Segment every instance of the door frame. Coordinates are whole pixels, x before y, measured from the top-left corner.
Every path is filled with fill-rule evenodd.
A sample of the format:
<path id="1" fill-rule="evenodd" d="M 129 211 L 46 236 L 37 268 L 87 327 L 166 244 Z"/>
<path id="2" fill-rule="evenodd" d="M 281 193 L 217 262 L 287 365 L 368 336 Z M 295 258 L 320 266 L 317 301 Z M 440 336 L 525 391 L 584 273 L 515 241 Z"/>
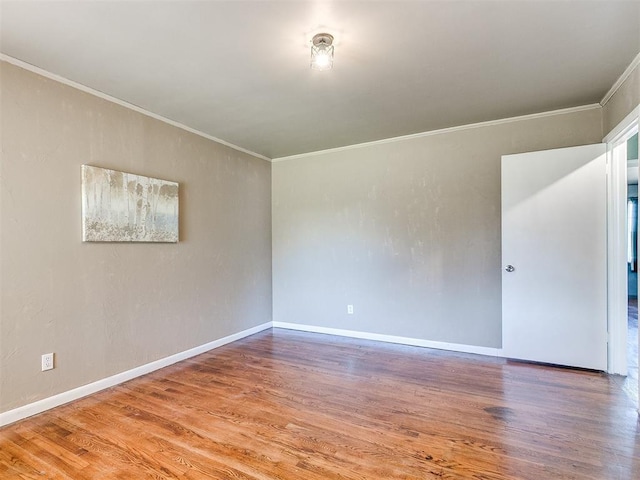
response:
<path id="1" fill-rule="evenodd" d="M 628 314 L 627 267 L 627 216 L 626 212 L 627 196 L 627 168 L 626 149 L 616 149 L 624 141 L 639 129 L 640 104 L 635 109 L 620 122 L 602 141 L 607 144 L 607 185 L 608 221 L 607 225 L 608 251 L 607 273 L 608 281 L 608 365 L 607 372 L 613 374 L 627 375 L 627 318 Z"/>

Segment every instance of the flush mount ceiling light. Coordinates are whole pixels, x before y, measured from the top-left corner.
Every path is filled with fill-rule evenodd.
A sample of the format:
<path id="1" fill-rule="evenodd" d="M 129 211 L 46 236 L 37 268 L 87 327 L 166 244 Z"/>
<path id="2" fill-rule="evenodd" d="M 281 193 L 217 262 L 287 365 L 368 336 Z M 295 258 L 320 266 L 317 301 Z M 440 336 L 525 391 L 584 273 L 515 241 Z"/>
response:
<path id="1" fill-rule="evenodd" d="M 311 68 L 318 70 L 327 70 L 332 68 L 333 64 L 334 48 L 333 44 L 334 37 L 327 33 L 319 33 L 314 36 L 312 40 L 311 53 Z"/>

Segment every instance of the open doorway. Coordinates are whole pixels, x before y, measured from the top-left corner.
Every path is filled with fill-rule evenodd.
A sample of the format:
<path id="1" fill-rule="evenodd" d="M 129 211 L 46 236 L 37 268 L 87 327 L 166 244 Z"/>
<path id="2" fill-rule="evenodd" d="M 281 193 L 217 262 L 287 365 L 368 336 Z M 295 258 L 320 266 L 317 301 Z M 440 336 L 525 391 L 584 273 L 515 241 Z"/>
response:
<path id="1" fill-rule="evenodd" d="M 627 331 L 627 368 L 628 372 L 625 387 L 634 397 L 638 399 L 638 387 L 639 383 L 638 370 L 639 357 L 638 352 L 638 265 L 638 178 L 639 174 L 638 151 L 638 132 L 626 140 L 627 174 L 627 281 L 628 288 Z"/>
<path id="2" fill-rule="evenodd" d="M 636 326 L 638 287 L 636 282 L 640 268 L 640 258 L 638 258 L 638 237 L 637 204 L 629 199 L 634 197 L 638 198 L 637 190 L 638 176 L 638 137 L 640 110 L 640 105 L 624 118 L 604 139 L 607 145 L 607 161 L 608 167 L 607 184 L 608 206 L 608 330 L 608 373 L 626 376 L 623 380 L 625 390 L 634 401 L 638 402 L 639 385 L 638 380 L 638 335 Z"/>

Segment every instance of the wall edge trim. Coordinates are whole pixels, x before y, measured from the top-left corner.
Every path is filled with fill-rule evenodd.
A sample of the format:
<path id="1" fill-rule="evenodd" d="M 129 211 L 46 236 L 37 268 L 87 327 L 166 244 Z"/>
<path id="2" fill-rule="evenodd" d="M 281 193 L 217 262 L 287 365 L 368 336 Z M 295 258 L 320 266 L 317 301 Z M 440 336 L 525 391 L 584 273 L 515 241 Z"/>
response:
<path id="1" fill-rule="evenodd" d="M 0 413 L 0 427 L 7 425 L 56 407 L 87 396 L 171 365 L 176 363 L 236 341 L 262 331 L 272 328 L 272 322 L 267 322 L 262 324 L 181 352 L 169 356 L 134 368 L 70 390 L 5 412 Z"/>
<path id="2" fill-rule="evenodd" d="M 49 79 L 68 86 L 131 110 L 185 131 L 199 136 L 235 150 L 255 157 L 266 161 L 271 162 L 271 159 L 263 155 L 241 147 L 208 134 L 183 124 L 147 110 L 141 107 L 87 86 L 48 71 L 41 68 L 5 54 L 0 53 L 0 60 L 29 71 Z"/>
<path id="3" fill-rule="evenodd" d="M 549 117 L 558 115 L 576 113 L 584 111 L 600 109 L 603 107 L 599 103 L 585 105 L 543 112 L 499 119 L 432 130 L 424 132 L 361 143 L 289 156 L 272 158 L 272 163 L 305 158 L 324 154 L 335 153 L 354 149 L 386 144 L 400 141 L 409 140 L 467 130 L 505 124 L 515 122 Z"/>
<path id="4" fill-rule="evenodd" d="M 604 107 L 620 88 L 640 63 L 640 51 L 612 86 L 609 90 L 604 96 L 600 102 L 600 105 Z"/>
<path id="5" fill-rule="evenodd" d="M 273 328 L 278 328 L 339 336 L 407 345 L 464 353 L 476 354 L 497 357 L 502 357 L 502 348 L 476 346 L 436 341 L 374 333 L 317 326 L 290 323 L 286 322 L 273 321 Z"/>

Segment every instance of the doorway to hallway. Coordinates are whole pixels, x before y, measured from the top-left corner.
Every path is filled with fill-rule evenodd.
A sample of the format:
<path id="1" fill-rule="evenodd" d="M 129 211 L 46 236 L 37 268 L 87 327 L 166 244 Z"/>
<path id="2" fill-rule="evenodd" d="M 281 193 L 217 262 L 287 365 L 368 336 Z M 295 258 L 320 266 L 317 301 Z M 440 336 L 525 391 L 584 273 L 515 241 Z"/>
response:
<path id="1" fill-rule="evenodd" d="M 638 158 L 638 132 L 626 140 L 627 174 L 627 267 L 628 277 L 627 340 L 627 378 L 625 382 L 625 389 L 637 402 L 639 385 L 638 376 L 638 345 L 639 341 L 638 332 L 638 271 L 639 265 L 638 252 Z"/>

